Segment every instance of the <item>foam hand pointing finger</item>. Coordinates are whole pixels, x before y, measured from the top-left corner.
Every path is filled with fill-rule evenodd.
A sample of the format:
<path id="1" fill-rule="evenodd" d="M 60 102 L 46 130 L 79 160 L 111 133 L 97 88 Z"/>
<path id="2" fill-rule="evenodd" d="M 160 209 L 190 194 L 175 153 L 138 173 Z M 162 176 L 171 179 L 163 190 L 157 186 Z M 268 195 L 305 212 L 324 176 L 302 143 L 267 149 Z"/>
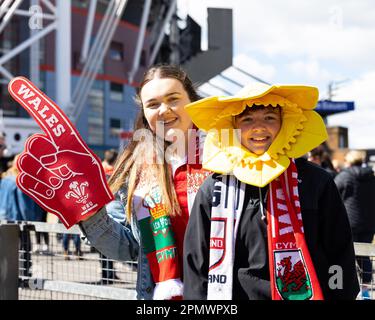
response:
<path id="1" fill-rule="evenodd" d="M 22 77 L 16 77 L 9 84 L 8 89 L 13 98 L 35 119 L 45 134 L 36 134 L 28 138 L 25 145 L 25 149 L 19 157 L 17 163 L 20 173 L 17 177 L 17 185 L 47 211 L 57 215 L 64 224 L 68 228 L 90 215 L 96 212 L 107 203 L 113 200 L 113 196 L 106 182 L 106 177 L 99 158 L 90 150 L 70 121 L 60 108 L 37 88 L 32 82 Z"/>

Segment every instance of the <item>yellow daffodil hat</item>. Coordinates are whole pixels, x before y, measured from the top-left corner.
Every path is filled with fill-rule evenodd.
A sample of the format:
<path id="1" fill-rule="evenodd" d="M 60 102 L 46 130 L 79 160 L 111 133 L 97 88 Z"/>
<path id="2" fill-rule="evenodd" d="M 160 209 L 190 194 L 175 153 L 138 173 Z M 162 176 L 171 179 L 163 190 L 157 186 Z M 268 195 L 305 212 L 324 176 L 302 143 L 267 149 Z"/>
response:
<path id="1" fill-rule="evenodd" d="M 316 87 L 300 85 L 268 85 L 261 83 L 254 83 L 245 87 L 234 96 L 215 96 L 202 99 L 189 104 L 185 107 L 193 122 L 197 127 L 207 132 L 203 154 L 203 167 L 208 170 L 223 174 L 234 174 L 236 178 L 245 183 L 261 187 L 265 186 L 284 172 L 290 164 L 290 158 L 298 158 L 319 145 L 327 139 L 327 133 L 325 125 L 320 115 L 313 110 L 317 104 L 319 92 Z M 233 117 L 243 112 L 245 108 L 260 105 L 276 107 L 280 105 L 282 112 L 282 123 L 280 131 L 266 153 L 257 156 L 241 145 L 238 133 L 233 130 Z"/>

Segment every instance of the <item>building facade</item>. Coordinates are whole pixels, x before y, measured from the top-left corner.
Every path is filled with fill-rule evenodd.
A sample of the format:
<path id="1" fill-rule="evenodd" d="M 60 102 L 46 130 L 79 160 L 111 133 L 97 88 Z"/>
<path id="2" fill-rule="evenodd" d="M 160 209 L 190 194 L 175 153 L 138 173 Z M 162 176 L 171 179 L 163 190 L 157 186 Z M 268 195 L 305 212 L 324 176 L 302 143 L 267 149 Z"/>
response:
<path id="1" fill-rule="evenodd" d="M 217 31 L 208 36 L 217 40 L 221 25 L 231 37 L 220 37 L 227 42 L 220 45 L 227 50 L 221 59 L 206 61 L 211 53 L 219 54 L 220 44 L 216 43 L 206 52 L 200 52 L 197 43 L 201 38 L 199 26 L 189 17 L 185 28 L 178 27 L 176 23 L 172 24 L 174 18 L 177 22 L 176 9 L 172 12 L 171 7 L 177 3 L 173 0 L 128 0 L 122 15 L 114 32 L 89 92 L 83 108 L 75 122 L 79 132 L 92 150 L 100 156 L 109 148 L 119 148 L 119 133 L 132 131 L 134 121 L 139 109 L 134 99 L 139 82 L 149 65 L 159 62 L 174 62 L 186 67 L 193 80 L 203 82 L 219 73 L 232 63 L 232 43 L 228 44 L 227 38 L 232 42 L 232 29 L 231 10 L 222 10 L 214 11 L 215 21 L 208 28 Z M 51 32 L 37 42 L 37 57 L 32 57 L 32 47 L 21 52 L 3 65 L 13 76 L 23 75 L 29 78 L 33 68 L 37 65 L 37 86 L 55 101 L 57 101 L 56 82 L 57 78 L 56 63 L 57 55 L 70 55 L 71 63 L 70 75 L 72 93 L 80 84 L 80 79 L 86 63 L 82 59 L 83 44 L 85 40 L 85 31 L 90 13 L 90 0 L 71 0 L 71 52 L 56 52 L 56 32 Z M 5 133 L 9 151 L 9 155 L 21 152 L 26 138 L 39 130 L 35 122 L 29 118 L 28 114 L 9 97 L 6 84 L 10 79 L 2 79 L 0 87 L 0 105 L 3 117 L 1 130 Z M 30 18 L 14 15 L 0 36 L 0 53 L 5 54 L 11 51 L 19 44 L 31 37 Z M 97 0 L 90 41 L 92 47 L 98 34 L 111 0 Z M 134 60 L 137 53 L 137 45 L 147 2 L 150 6 L 141 51 L 138 52 L 139 62 L 134 73 Z M 172 37 L 172 33 L 160 37 L 165 31 L 166 22 L 170 22 L 170 26 L 175 25 L 177 37 Z M 34 0 L 24 0 L 17 10 L 27 12 L 31 7 Z M 50 10 L 40 2 L 40 9 L 44 14 Z M 48 27 L 48 20 L 43 20 L 43 28 Z M 181 45 L 173 43 L 181 39 Z M 67 1 L 65 0 L 50 1 L 56 5 L 57 1 Z M 206 78 L 199 79 L 200 74 Z M 180 61 L 175 57 L 182 57 Z"/>

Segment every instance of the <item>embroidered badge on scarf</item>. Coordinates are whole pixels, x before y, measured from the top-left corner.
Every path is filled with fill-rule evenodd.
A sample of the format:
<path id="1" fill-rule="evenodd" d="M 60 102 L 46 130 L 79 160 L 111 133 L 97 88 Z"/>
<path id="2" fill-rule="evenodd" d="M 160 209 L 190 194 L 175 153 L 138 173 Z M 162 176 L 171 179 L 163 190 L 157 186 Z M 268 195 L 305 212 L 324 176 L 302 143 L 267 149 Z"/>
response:
<path id="1" fill-rule="evenodd" d="M 140 231 L 143 247 L 150 266 L 152 277 L 156 285 L 154 289 L 153 299 L 157 300 L 162 299 L 177 299 L 181 297 L 183 293 L 183 285 L 181 280 L 182 266 L 179 262 L 179 257 L 178 250 L 183 249 L 178 247 L 178 242 L 175 236 L 173 226 L 178 233 L 178 227 L 172 225 L 172 220 L 164 205 L 159 184 L 156 178 L 147 174 L 146 169 L 141 172 L 139 182 L 133 196 L 133 207 L 140 227 Z M 198 131 L 196 138 L 192 139 L 191 143 L 196 143 L 192 147 L 194 159 L 191 164 L 187 163 L 187 172 L 185 185 L 187 198 L 187 204 L 189 213 L 200 185 L 209 174 L 207 170 L 202 169 L 199 156 L 201 152 L 202 141 L 205 135 Z"/>
<path id="2" fill-rule="evenodd" d="M 137 217 L 144 250 L 148 260 L 153 278 L 156 284 L 153 299 L 171 299 L 172 297 L 182 295 L 182 283 L 180 279 L 180 269 L 178 261 L 178 254 L 170 217 L 162 200 L 159 186 L 155 184 L 150 188 L 142 184 L 136 188 L 134 195 L 134 204 L 137 209 Z"/>

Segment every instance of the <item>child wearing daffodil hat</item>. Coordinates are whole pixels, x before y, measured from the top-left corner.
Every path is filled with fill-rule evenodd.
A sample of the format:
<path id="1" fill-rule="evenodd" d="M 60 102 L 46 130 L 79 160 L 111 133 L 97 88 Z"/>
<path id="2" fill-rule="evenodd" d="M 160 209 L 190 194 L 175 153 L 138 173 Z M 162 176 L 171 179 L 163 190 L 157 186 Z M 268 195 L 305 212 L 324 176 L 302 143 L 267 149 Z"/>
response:
<path id="1" fill-rule="evenodd" d="M 327 134 L 323 119 L 313 110 L 317 103 L 318 91 L 315 87 L 295 85 L 272 85 L 255 84 L 246 87 L 233 97 L 210 97 L 187 105 L 186 109 L 197 127 L 207 131 L 203 157 L 203 167 L 214 172 L 202 185 L 195 199 L 185 237 L 184 252 L 184 299 L 258 299 L 291 300 L 354 299 L 359 291 L 351 232 L 346 212 L 336 187 L 330 175 L 317 166 L 300 157 L 326 140 Z"/>

